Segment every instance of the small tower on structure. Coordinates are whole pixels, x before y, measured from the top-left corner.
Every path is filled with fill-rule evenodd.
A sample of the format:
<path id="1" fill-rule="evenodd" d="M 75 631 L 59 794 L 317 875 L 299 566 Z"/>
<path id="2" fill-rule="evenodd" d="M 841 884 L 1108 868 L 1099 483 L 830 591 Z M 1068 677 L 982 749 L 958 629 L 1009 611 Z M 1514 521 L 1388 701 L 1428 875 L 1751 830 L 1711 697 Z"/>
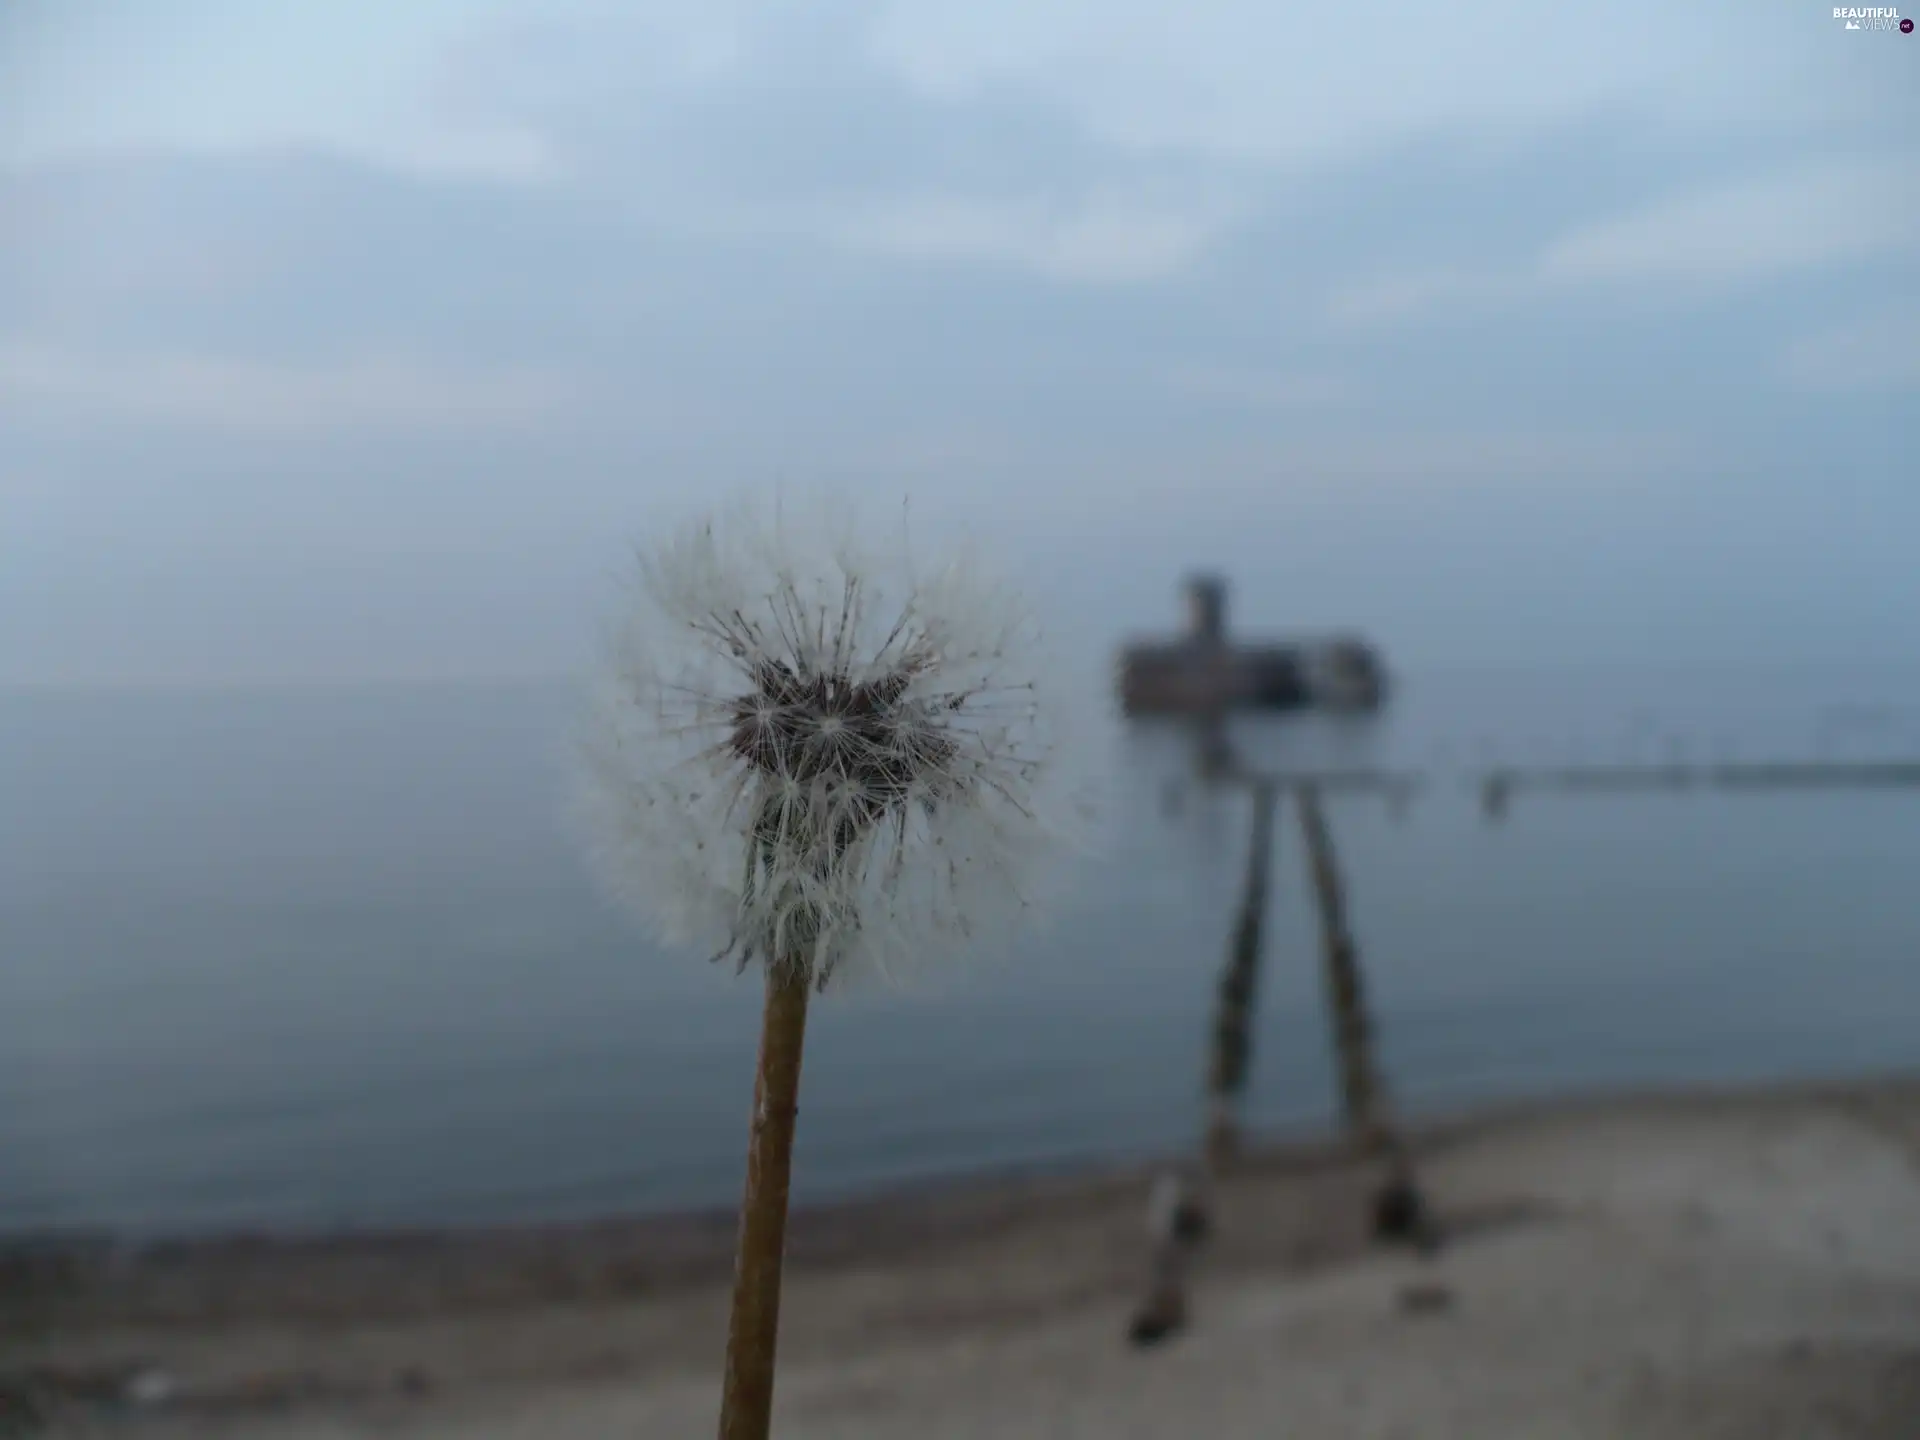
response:
<path id="1" fill-rule="evenodd" d="M 1226 637 L 1226 581 L 1216 574 L 1196 574 L 1186 581 L 1190 623 L 1190 638 L 1198 645 L 1210 648 L 1223 647 Z"/>

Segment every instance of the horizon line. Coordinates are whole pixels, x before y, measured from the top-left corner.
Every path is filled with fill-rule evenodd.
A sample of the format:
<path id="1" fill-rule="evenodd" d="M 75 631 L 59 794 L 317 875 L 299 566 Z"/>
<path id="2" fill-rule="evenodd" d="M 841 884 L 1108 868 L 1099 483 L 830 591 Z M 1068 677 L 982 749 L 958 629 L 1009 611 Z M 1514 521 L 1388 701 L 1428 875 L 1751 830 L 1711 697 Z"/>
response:
<path id="1" fill-rule="evenodd" d="M 500 688 L 582 684 L 591 676 L 590 663 L 568 670 L 474 672 L 344 673 L 337 672 L 164 676 L 124 674 L 0 676 L 0 693 L 55 692 L 188 693 L 205 694 L 241 691 Z M 1389 667 L 1404 676 L 1460 674 L 1544 675 L 1583 672 L 1637 671 L 1724 674 L 1730 671 L 1796 671 L 1871 668 L 1891 673 L 1920 671 L 1920 658 L 1913 654 L 1837 655 L 1830 653 L 1790 656 L 1777 654 L 1706 657 L 1613 656 L 1543 658 L 1466 656 L 1409 663 L 1388 658 Z"/>
<path id="2" fill-rule="evenodd" d="M 193 676 L 104 675 L 0 677 L 0 692 L 165 692 L 214 693 L 231 691 L 444 688 L 487 688 L 579 683 L 586 676 L 584 667 L 577 671 L 459 673 L 347 674 L 338 673 Z"/>

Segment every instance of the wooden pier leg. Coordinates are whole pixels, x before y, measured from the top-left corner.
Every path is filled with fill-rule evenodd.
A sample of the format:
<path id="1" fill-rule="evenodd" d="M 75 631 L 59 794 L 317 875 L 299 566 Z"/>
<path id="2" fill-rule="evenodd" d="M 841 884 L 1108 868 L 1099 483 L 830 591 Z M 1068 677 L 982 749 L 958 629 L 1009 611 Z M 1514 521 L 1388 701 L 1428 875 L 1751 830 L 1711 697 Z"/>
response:
<path id="1" fill-rule="evenodd" d="M 1329 1008 L 1343 1109 L 1348 1132 L 1365 1155 L 1383 1160 L 1387 1174 L 1374 1202 L 1373 1226 L 1377 1239 L 1411 1241 L 1426 1250 L 1438 1242 L 1432 1214 L 1419 1189 L 1410 1152 L 1392 1119 L 1376 1063 L 1373 1031 L 1357 949 L 1348 926 L 1344 888 L 1317 788 L 1309 784 L 1298 786 L 1295 798 L 1322 930 L 1324 986 Z"/>
<path id="2" fill-rule="evenodd" d="M 1239 1108 L 1245 1089 L 1251 1053 L 1251 1025 L 1257 990 L 1270 882 L 1278 792 L 1273 784 L 1262 782 L 1253 786 L 1251 832 L 1241 900 L 1225 964 L 1220 976 L 1208 1080 L 1210 1108 L 1206 1153 L 1215 1167 L 1232 1159 L 1239 1149 Z"/>
<path id="3" fill-rule="evenodd" d="M 1129 1324 L 1128 1337 L 1133 1344 L 1143 1348 L 1166 1340 L 1184 1327 L 1187 1316 L 1188 1279 L 1193 1257 L 1210 1224 L 1207 1208 L 1208 1179 L 1203 1168 L 1198 1176 L 1171 1169 L 1156 1178 L 1149 1200 L 1148 1231 L 1151 1246 L 1146 1291 Z"/>
<path id="4" fill-rule="evenodd" d="M 1153 1247 L 1147 1294 L 1132 1322 L 1129 1335 L 1137 1345 L 1153 1344 L 1178 1330 L 1185 1321 L 1187 1276 L 1193 1251 L 1212 1229 L 1213 1178 L 1238 1153 L 1240 1141 L 1239 1109 L 1249 1069 L 1252 1013 L 1256 996 L 1270 881 L 1278 791 L 1272 783 L 1258 782 L 1252 789 L 1253 810 L 1247 865 L 1239 910 L 1219 984 L 1208 1077 L 1208 1123 L 1200 1162 L 1194 1174 L 1166 1173 L 1158 1178 L 1149 1207 L 1149 1230 Z"/>

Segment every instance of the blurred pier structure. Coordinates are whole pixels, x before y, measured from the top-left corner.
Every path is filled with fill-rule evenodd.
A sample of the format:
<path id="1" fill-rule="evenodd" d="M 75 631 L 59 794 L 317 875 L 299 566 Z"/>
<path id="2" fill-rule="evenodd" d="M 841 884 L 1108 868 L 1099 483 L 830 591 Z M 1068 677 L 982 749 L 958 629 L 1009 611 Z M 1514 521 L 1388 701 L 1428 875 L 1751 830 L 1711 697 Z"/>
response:
<path id="1" fill-rule="evenodd" d="M 1349 923 L 1345 884 L 1317 786 L 1310 781 L 1296 786 L 1295 797 L 1322 934 L 1324 985 L 1346 1127 L 1364 1155 L 1384 1161 L 1387 1176 L 1374 1201 L 1373 1230 L 1377 1240 L 1411 1242 L 1428 1254 L 1438 1247 L 1439 1236 L 1434 1217 L 1419 1187 L 1410 1151 L 1393 1116 L 1380 1070 L 1360 959 Z"/>
<path id="2" fill-rule="evenodd" d="M 1290 791 L 1307 784 L 1324 795 L 1371 795 L 1383 798 L 1397 811 L 1443 784 L 1457 783 L 1468 793 L 1478 795 L 1488 818 L 1501 818 L 1513 797 L 1529 792 L 1586 795 L 1654 794 L 1709 790 L 1739 793 L 1865 789 L 1920 789 L 1920 758 L 1854 761 L 1790 760 L 1685 764 L 1606 764 L 1575 766 L 1510 766 L 1494 764 L 1446 771 L 1416 767 L 1357 767 L 1298 770 L 1245 767 L 1229 756 L 1213 758 L 1200 777 L 1207 785 L 1242 788 L 1275 787 Z"/>
<path id="3" fill-rule="evenodd" d="M 1297 814 L 1322 943 L 1322 977 L 1346 1137 L 1357 1153 L 1385 1169 L 1372 1200 L 1371 1229 L 1377 1241 L 1406 1243 L 1431 1258 L 1444 1238 L 1438 1217 L 1418 1181 L 1414 1157 L 1389 1100 L 1359 952 L 1350 924 L 1347 888 L 1322 800 L 1342 796 L 1377 796 L 1396 814 L 1441 777 L 1463 781 L 1491 822 L 1503 818 L 1516 794 L 1533 791 L 1591 795 L 1718 790 L 1740 792 L 1865 788 L 1920 789 L 1920 759 L 1849 762 L 1791 760 L 1751 763 L 1513 767 L 1495 766 L 1442 775 L 1416 768 L 1265 770 L 1240 764 L 1215 713 L 1196 712 L 1198 783 L 1246 790 L 1252 800 L 1252 826 L 1241 898 L 1220 977 L 1206 1086 L 1209 1108 L 1204 1140 L 1192 1160 L 1160 1171 L 1149 1199 L 1150 1255 L 1145 1293 L 1130 1320 L 1129 1336 L 1135 1345 L 1157 1345 L 1186 1327 L 1192 1268 L 1213 1229 L 1216 1180 L 1240 1158 L 1240 1108 L 1247 1085 L 1274 846 L 1276 810 L 1290 798 Z"/>
<path id="4" fill-rule="evenodd" d="M 1504 815 L 1512 797 L 1523 789 L 1566 794 L 1608 794 L 1688 791 L 1696 788 L 1743 792 L 1872 788 L 1920 788 L 1920 760 L 1886 760 L 1850 762 L 1799 760 L 1749 763 L 1587 766 L 1489 769 L 1475 780 L 1486 816 L 1496 819 Z M 1243 776 L 1243 783 L 1261 783 L 1259 777 Z"/>
<path id="5" fill-rule="evenodd" d="M 1252 644 L 1230 641 L 1227 632 L 1227 586 L 1219 575 L 1197 575 L 1186 583 L 1191 618 L 1187 635 L 1173 640 L 1135 642 L 1122 649 L 1119 683 L 1123 709 L 1130 715 L 1215 715 L 1231 709 L 1323 709 L 1361 713 L 1378 708 L 1387 696 L 1387 678 L 1380 658 L 1368 643 L 1350 636 Z"/>

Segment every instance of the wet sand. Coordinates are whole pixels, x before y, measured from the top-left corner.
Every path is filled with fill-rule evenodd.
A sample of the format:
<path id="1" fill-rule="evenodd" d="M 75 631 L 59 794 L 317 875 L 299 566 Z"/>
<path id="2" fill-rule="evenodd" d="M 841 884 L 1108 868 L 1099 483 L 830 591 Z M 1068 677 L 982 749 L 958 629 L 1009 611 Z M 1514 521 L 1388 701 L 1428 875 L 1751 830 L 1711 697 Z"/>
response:
<path id="1" fill-rule="evenodd" d="M 1911 1440 L 1920 1434 L 1920 1079 L 1762 1092 L 1660 1095 L 1527 1107 L 1436 1126 L 1419 1137 L 1424 1180 L 1451 1238 L 1434 1260 L 1371 1246 L 1365 1228 L 1374 1175 L 1332 1147 L 1257 1151 L 1223 1183 L 1186 1330 L 1157 1349 L 1131 1349 L 1124 1334 L 1147 1272 L 1147 1168 L 971 1183 L 796 1216 L 785 1305 L 776 1432 L 786 1440 L 985 1436 L 1472 1440 L 1508 1436 L 1561 1440 Z M 70 1242 L 0 1258 L 0 1369 L 17 1416 L 31 1397 L 41 1434 L 325 1440 L 709 1435 L 714 1422 L 733 1225 L 726 1214 L 511 1233 L 206 1242 L 138 1252 Z"/>

